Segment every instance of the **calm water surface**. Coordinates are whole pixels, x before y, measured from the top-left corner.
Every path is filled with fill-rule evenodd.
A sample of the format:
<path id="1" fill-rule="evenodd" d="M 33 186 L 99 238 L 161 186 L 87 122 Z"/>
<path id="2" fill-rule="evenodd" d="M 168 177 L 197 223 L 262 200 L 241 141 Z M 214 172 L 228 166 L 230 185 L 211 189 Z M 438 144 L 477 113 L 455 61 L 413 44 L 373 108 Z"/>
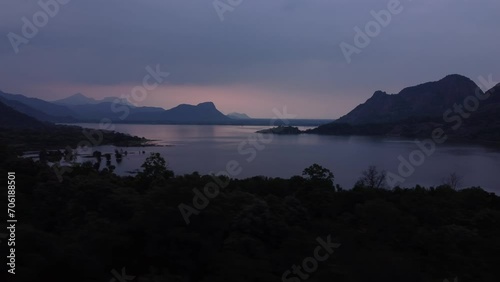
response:
<path id="1" fill-rule="evenodd" d="M 115 130 L 121 132 L 153 139 L 158 144 L 172 146 L 137 148 L 121 148 L 129 152 L 121 164 L 115 164 L 117 173 L 122 174 L 138 169 L 150 152 L 159 152 L 165 157 L 171 169 L 177 174 L 189 173 L 197 171 L 203 174 L 226 170 L 227 163 L 234 160 L 240 164 L 242 170 L 237 179 L 259 175 L 274 177 L 288 177 L 301 174 L 302 170 L 313 163 L 317 163 L 331 170 L 335 176 L 335 182 L 346 188 L 351 188 L 362 172 L 371 164 L 398 175 L 399 155 L 408 160 L 409 155 L 418 148 L 413 140 L 404 140 L 362 137 L 324 136 L 315 135 L 271 136 L 265 134 L 264 138 L 272 138 L 272 142 L 260 141 L 254 132 L 268 127 L 262 126 L 207 126 L 185 125 L 140 125 L 118 124 Z M 412 186 L 418 184 L 425 186 L 433 186 L 441 184 L 446 176 L 453 172 L 458 173 L 463 179 L 462 186 L 480 186 L 487 190 L 500 194 L 500 150 L 476 146 L 444 144 L 438 145 L 436 151 L 424 160 L 423 164 L 415 168 L 415 172 L 405 180 L 404 186 Z M 115 146 L 102 146 L 94 148 L 104 153 L 114 152 Z M 98 124 L 79 124 L 88 128 L 98 128 Z M 147 154 L 139 154 L 143 150 Z"/>

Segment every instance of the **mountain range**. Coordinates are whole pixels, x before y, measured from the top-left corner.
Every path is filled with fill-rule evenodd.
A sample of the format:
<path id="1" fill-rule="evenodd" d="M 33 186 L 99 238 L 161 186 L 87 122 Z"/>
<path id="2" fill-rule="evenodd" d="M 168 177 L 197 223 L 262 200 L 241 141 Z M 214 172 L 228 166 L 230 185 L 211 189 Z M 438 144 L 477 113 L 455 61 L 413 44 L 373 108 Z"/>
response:
<path id="1" fill-rule="evenodd" d="M 106 97 L 100 100 L 97 100 L 86 96 L 80 93 L 76 93 L 76 94 L 70 96 L 59 100 L 52 101 L 52 103 L 62 105 L 68 105 L 72 106 L 83 105 L 91 104 L 108 103 L 112 103 L 118 100 L 121 104 L 127 105 L 133 107 L 135 106 L 133 105 L 125 99 L 121 99 L 116 97 Z"/>
<path id="2" fill-rule="evenodd" d="M 23 114 L 44 122 L 59 123 L 97 123 L 105 119 L 114 123 L 168 124 L 247 125 L 268 125 L 275 122 L 279 125 L 281 121 L 276 121 L 272 119 L 256 119 L 242 113 L 232 113 L 225 115 L 217 109 L 214 103 L 206 102 L 195 105 L 182 104 L 168 110 L 158 107 L 140 107 L 115 97 L 109 97 L 97 100 L 78 93 L 63 99 L 52 101 L 47 101 L 18 94 L 11 94 L 0 91 L 0 102 Z M 316 126 L 330 122 L 333 120 L 294 119 L 289 121 L 293 126 Z"/>
<path id="3" fill-rule="evenodd" d="M 243 120 L 250 119 L 252 118 L 247 115 L 243 113 L 232 112 L 232 113 L 227 114 L 228 117 L 234 119 L 241 119 Z"/>
<path id="4" fill-rule="evenodd" d="M 367 101 L 336 121 L 313 120 L 296 120 L 295 126 L 306 126 L 324 124 L 305 132 L 316 134 L 397 136 L 410 138 L 417 137 L 429 137 L 435 128 L 443 128 L 447 135 L 461 140 L 490 141 L 500 142 L 500 83 L 484 93 L 470 78 L 454 74 L 433 82 L 429 82 L 406 88 L 396 94 L 390 94 L 377 90 Z M 233 113 L 226 115 L 220 112 L 212 102 L 207 102 L 196 105 L 183 104 L 167 110 L 157 107 L 138 107 L 112 97 L 97 100 L 78 94 L 59 100 L 50 102 L 17 94 L 11 94 L 0 91 L 1 110 L 0 115 L 1 126 L 44 126 L 43 122 L 66 123 L 100 122 L 103 118 L 119 123 L 186 124 L 215 124 L 262 125 L 269 124 L 269 119 L 251 119 L 245 114 Z"/>
<path id="5" fill-rule="evenodd" d="M 64 99 L 50 102 L 41 99 L 28 97 L 18 94 L 11 94 L 0 91 L 0 102 L 21 113 L 41 121 L 60 123 L 95 122 L 99 122 L 103 119 L 108 119 L 114 122 L 139 123 L 162 123 L 167 124 L 171 123 L 180 124 L 220 124 L 231 123 L 232 119 L 220 112 L 212 102 L 207 102 L 196 105 L 189 105 L 183 104 L 168 110 L 157 107 L 137 107 L 132 105 L 127 101 L 112 97 L 105 98 L 101 100 L 97 100 L 87 97 L 82 94 L 76 94 Z"/>
<path id="6" fill-rule="evenodd" d="M 35 118 L 31 117 L 12 108 L 0 101 L 0 128 L 25 128 L 36 129 L 43 128 L 44 124 Z"/>

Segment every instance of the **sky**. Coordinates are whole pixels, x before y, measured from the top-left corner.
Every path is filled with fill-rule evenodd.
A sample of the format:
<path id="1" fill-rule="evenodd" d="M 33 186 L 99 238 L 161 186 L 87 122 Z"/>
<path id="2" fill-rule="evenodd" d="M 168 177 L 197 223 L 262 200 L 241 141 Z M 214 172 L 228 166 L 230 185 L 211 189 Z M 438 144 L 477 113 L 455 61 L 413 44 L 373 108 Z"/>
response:
<path id="1" fill-rule="evenodd" d="M 298 118 L 338 118 L 369 98 L 377 89 L 395 94 L 405 87 L 440 79 L 449 74 L 459 73 L 477 81 L 478 77 L 491 75 L 500 82 L 500 38 L 498 29 L 500 25 L 500 0 L 372 0 L 368 1 L 342 0 L 87 0 L 1 0 L 0 7 L 0 90 L 48 100 L 55 100 L 79 93 L 95 98 L 128 95 L 143 84 L 149 66 L 170 74 L 166 79 L 146 93 L 138 105 L 171 108 L 179 104 L 196 104 L 211 100 L 223 113 L 240 112 L 255 117 L 273 117 L 273 109 L 285 107 Z M 40 3 L 49 3 L 45 10 Z M 29 30 L 32 24 L 37 30 Z"/>

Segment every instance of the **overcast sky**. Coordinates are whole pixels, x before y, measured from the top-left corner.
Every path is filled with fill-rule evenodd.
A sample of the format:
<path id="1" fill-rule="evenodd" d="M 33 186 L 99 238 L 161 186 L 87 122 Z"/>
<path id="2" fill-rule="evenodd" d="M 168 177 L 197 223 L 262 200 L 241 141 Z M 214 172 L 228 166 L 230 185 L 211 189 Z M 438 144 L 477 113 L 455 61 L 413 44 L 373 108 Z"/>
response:
<path id="1" fill-rule="evenodd" d="M 1 0 L 0 8 L 0 90 L 51 100 L 65 97 L 78 92 L 94 98 L 129 94 L 134 87 L 142 84 L 146 66 L 160 65 L 162 71 L 167 71 L 171 74 L 161 86 L 150 92 L 141 105 L 151 105 L 169 108 L 181 103 L 195 104 L 212 100 L 223 113 L 242 112 L 254 117 L 273 117 L 272 109 L 286 107 L 299 118 L 338 118 L 369 98 L 377 89 L 396 94 L 404 87 L 439 79 L 451 73 L 463 74 L 476 81 L 478 76 L 492 75 L 500 81 L 500 1 L 462 0 L 402 0 L 399 7 L 400 13 L 392 14 L 390 23 L 371 39 L 370 44 L 351 55 L 351 63 L 347 62 L 339 46 L 343 41 L 354 46 L 355 26 L 363 29 L 373 18 L 371 11 L 387 10 L 389 0 L 354 1 L 350 0 L 242 0 L 241 4 L 223 13 L 222 22 L 212 0 L 74 0 L 59 7 L 59 11 L 27 42 L 19 45 L 19 54 L 15 53 L 8 35 L 12 32 L 22 37 L 23 16 L 33 22 L 33 15 L 42 9 L 35 0 Z M 220 3 L 237 3 L 239 0 L 220 0 Z"/>

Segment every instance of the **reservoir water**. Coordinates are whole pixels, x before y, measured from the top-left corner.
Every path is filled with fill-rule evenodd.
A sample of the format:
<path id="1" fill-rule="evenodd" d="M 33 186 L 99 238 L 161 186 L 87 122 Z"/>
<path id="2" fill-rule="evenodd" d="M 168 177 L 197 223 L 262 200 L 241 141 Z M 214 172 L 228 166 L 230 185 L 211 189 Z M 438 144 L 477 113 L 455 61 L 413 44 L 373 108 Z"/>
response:
<path id="1" fill-rule="evenodd" d="M 417 184 L 428 187 L 442 184 L 446 177 L 455 172 L 462 178 L 461 187 L 480 186 L 484 189 L 500 194 L 500 148 L 489 148 L 476 145 L 465 145 L 447 144 L 437 145 L 434 152 L 422 160 L 414 158 L 413 173 L 405 167 L 403 175 L 398 172 L 402 158 L 410 162 L 409 158 L 412 153 L 420 150 L 414 140 L 408 140 L 351 136 L 327 136 L 306 134 L 298 135 L 256 135 L 255 131 L 267 128 L 266 126 L 148 125 L 116 124 L 115 131 L 148 138 L 161 146 L 138 148 L 117 148 L 127 150 L 128 154 L 119 165 L 112 161 L 118 174 L 124 175 L 131 171 L 137 170 L 151 152 L 159 152 L 167 161 L 170 168 L 177 174 L 191 173 L 197 171 L 202 174 L 215 173 L 226 170 L 228 163 L 237 164 L 241 171 L 235 178 L 243 178 L 255 176 L 288 177 L 301 174 L 302 170 L 312 164 L 317 163 L 331 170 L 335 176 L 335 182 L 347 189 L 351 188 L 364 170 L 373 165 L 405 179 L 402 187 L 411 187 Z M 113 153 L 116 148 L 112 146 L 100 146 L 92 149 L 107 153 Z M 98 129 L 99 124 L 78 124 L 84 127 Z M 413 157 L 423 156 L 415 152 Z"/>

